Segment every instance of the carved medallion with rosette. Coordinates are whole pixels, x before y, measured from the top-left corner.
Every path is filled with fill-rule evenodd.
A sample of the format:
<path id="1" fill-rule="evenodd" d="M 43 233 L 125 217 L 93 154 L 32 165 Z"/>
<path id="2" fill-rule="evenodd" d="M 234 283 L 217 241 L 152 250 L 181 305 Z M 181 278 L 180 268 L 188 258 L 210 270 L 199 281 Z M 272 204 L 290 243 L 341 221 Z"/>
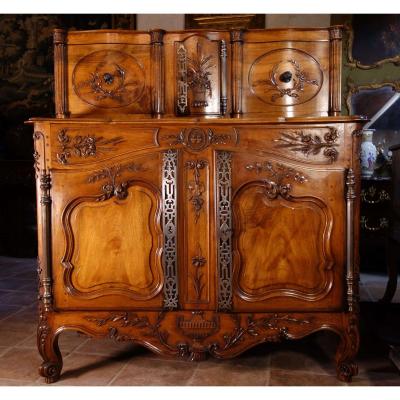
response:
<path id="1" fill-rule="evenodd" d="M 143 66 L 132 56 L 124 52 L 113 50 L 104 50 L 91 53 L 80 59 L 76 65 L 73 72 L 72 81 L 73 88 L 78 97 L 85 102 L 97 107 L 110 108 L 117 108 L 126 106 L 140 100 L 144 94 L 145 84 L 145 78 Z"/>
<path id="2" fill-rule="evenodd" d="M 250 68 L 248 77 L 249 87 L 252 93 L 265 103 L 278 106 L 288 106 L 302 104 L 310 100 L 316 96 L 322 88 L 323 80 L 323 73 L 319 62 L 309 54 L 301 50 L 286 48 L 273 50 L 263 54 L 254 61 Z"/>

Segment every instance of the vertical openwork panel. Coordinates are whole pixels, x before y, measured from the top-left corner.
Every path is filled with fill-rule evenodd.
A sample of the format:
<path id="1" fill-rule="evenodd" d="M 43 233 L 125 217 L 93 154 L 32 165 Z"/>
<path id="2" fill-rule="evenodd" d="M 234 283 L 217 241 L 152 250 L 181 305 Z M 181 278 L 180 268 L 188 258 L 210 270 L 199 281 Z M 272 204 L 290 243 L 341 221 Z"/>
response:
<path id="1" fill-rule="evenodd" d="M 187 90 L 188 86 L 187 81 L 187 52 L 185 47 L 182 42 L 178 47 L 177 52 L 176 60 L 177 66 L 176 65 L 177 73 L 177 114 L 186 114 L 188 107 L 188 94 Z"/>
<path id="2" fill-rule="evenodd" d="M 217 214 L 217 229 L 218 235 L 217 239 L 218 253 L 218 309 L 221 311 L 227 311 L 231 309 L 232 305 L 232 232 L 231 187 L 231 152 L 217 152 L 216 172 L 217 180 L 217 202 L 216 206 Z"/>
<path id="3" fill-rule="evenodd" d="M 178 308 L 178 290 L 177 267 L 177 150 L 167 150 L 163 156 L 162 194 L 163 206 L 163 215 L 162 219 L 163 225 L 164 247 L 163 256 L 163 264 L 165 280 L 164 289 L 164 307 L 170 309 Z"/>

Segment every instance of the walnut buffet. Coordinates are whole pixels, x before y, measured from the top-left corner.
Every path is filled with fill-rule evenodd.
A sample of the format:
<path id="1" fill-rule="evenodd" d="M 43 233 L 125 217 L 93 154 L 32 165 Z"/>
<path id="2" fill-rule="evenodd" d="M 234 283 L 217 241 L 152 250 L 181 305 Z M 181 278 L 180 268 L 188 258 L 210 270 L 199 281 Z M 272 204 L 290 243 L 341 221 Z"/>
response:
<path id="1" fill-rule="evenodd" d="M 336 357 L 338 379 L 349 381 L 358 370 L 354 360 L 359 344 L 358 315 L 358 257 L 360 172 L 358 154 L 362 117 L 341 117 L 341 28 L 301 29 L 166 32 L 159 30 L 147 32 L 125 31 L 54 31 L 56 118 L 33 118 L 34 130 L 39 236 L 40 316 L 38 330 L 38 348 L 44 361 L 39 371 L 49 384 L 60 379 L 62 360 L 57 337 L 68 329 L 96 337 L 110 337 L 118 341 L 133 341 L 163 355 L 197 361 L 208 355 L 220 358 L 231 358 L 260 343 L 301 338 L 319 330 L 331 330 L 341 337 Z"/>

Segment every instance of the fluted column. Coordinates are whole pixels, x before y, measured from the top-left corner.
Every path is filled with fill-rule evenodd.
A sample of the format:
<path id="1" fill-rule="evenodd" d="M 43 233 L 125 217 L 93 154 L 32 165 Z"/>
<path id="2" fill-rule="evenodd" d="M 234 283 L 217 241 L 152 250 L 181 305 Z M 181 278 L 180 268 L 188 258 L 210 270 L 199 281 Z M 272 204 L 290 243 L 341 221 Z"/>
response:
<path id="1" fill-rule="evenodd" d="M 54 86 L 55 94 L 55 108 L 56 118 L 66 118 L 68 115 L 67 92 L 67 61 L 66 40 L 67 32 L 62 29 L 55 29 L 53 34 L 54 48 L 54 70 L 55 88 Z"/>

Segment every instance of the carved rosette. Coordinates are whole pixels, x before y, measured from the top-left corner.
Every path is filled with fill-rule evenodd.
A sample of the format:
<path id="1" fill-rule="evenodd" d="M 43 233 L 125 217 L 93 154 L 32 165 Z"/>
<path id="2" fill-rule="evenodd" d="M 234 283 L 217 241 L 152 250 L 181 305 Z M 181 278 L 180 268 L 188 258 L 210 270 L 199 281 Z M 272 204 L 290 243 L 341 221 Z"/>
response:
<path id="1" fill-rule="evenodd" d="M 340 146 L 336 142 L 339 136 L 338 131 L 334 128 L 329 128 L 328 132 L 324 134 L 322 138 L 318 135 L 308 134 L 301 130 L 295 131 L 289 133 L 285 132 L 281 132 L 281 137 L 275 140 L 277 148 L 286 148 L 293 152 L 299 152 L 303 154 L 307 157 L 311 155 L 319 155 L 323 150 L 323 156 L 331 163 L 336 162 L 339 154 L 335 147 Z"/>
<path id="2" fill-rule="evenodd" d="M 104 201 L 109 199 L 114 196 L 118 199 L 121 200 L 125 199 L 128 195 L 128 189 L 131 181 L 118 182 L 118 179 L 124 171 L 137 172 L 144 171 L 142 165 L 133 162 L 128 164 L 111 166 L 104 169 L 88 177 L 88 183 L 94 183 L 106 179 L 107 181 L 101 188 L 102 194 L 95 201 Z"/>
<path id="3" fill-rule="evenodd" d="M 93 135 L 85 135 L 87 136 L 78 135 L 73 137 L 69 136 L 66 129 L 61 129 L 58 134 L 58 141 L 60 145 L 60 152 L 56 154 L 58 162 L 62 164 L 67 164 L 69 159 L 74 156 L 81 158 L 93 157 L 104 152 L 112 151 L 114 146 L 124 142 L 123 137 L 118 137 L 107 139 Z"/>
<path id="4" fill-rule="evenodd" d="M 256 85 L 263 84 L 271 87 L 271 90 L 277 92 L 271 95 L 271 101 L 274 102 L 279 98 L 286 96 L 295 98 L 299 98 L 300 94 L 304 90 L 304 86 L 307 84 L 313 85 L 318 87 L 321 84 L 315 79 L 310 79 L 305 73 L 300 65 L 296 60 L 291 59 L 286 61 L 293 66 L 295 72 L 294 74 L 297 79 L 293 79 L 293 86 L 288 88 L 282 87 L 278 81 L 286 83 L 286 81 L 290 81 L 292 77 L 292 73 L 289 71 L 285 72 L 278 77 L 277 72 L 280 66 L 280 64 L 275 65 L 271 70 L 270 75 L 268 79 L 264 81 L 258 81 L 254 83 Z"/>
<path id="5" fill-rule="evenodd" d="M 290 181 L 293 181 L 301 184 L 307 181 L 306 176 L 292 168 L 279 163 L 274 164 L 268 161 L 261 162 L 256 162 L 246 165 L 246 169 L 249 171 L 253 171 L 257 174 L 264 174 L 269 178 L 264 180 L 265 186 L 265 193 L 268 198 L 272 200 L 277 198 L 279 195 L 284 198 L 289 199 L 292 188 Z"/>

